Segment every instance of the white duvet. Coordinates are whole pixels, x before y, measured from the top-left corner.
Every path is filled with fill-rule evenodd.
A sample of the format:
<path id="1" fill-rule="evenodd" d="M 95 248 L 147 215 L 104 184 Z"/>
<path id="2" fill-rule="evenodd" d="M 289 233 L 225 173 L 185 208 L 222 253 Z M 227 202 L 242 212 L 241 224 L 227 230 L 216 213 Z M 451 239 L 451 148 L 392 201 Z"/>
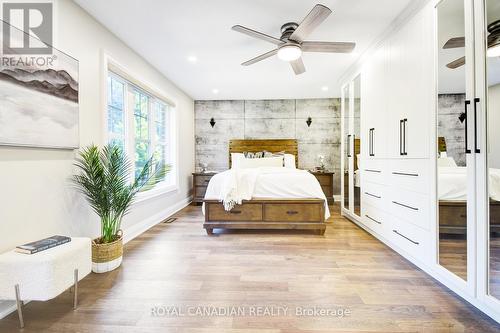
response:
<path id="1" fill-rule="evenodd" d="M 241 204 L 243 200 L 250 200 L 253 198 L 316 198 L 323 199 L 325 203 L 325 219 L 327 219 L 330 215 L 326 198 L 318 181 L 312 174 L 304 170 L 280 167 L 258 167 L 260 168 L 236 169 L 228 170 L 214 175 L 209 182 L 205 196 L 205 199 L 219 200 L 223 203 L 226 210 L 232 209 L 235 204 Z"/>
<path id="2" fill-rule="evenodd" d="M 439 200 L 448 200 L 452 201 L 467 200 L 467 174 L 466 176 L 467 168 L 465 167 L 439 167 L 438 170 L 439 174 L 438 177 L 439 181 L 438 188 L 438 194 Z M 500 201 L 500 169 L 490 168 L 489 171 L 489 188 L 490 198 L 497 201 Z"/>

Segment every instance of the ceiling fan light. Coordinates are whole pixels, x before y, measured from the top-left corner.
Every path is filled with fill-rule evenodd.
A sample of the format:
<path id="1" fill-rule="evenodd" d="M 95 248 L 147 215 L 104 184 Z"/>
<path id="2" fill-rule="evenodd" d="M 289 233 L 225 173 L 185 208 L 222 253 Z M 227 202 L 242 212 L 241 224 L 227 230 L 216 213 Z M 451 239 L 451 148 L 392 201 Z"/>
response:
<path id="1" fill-rule="evenodd" d="M 499 57 L 500 55 L 500 44 L 495 44 L 497 45 L 493 45 L 489 47 L 488 46 L 487 55 L 489 57 Z"/>
<path id="2" fill-rule="evenodd" d="M 290 62 L 296 60 L 300 58 L 302 54 L 301 48 L 298 45 L 288 44 L 279 48 L 277 55 L 279 59 Z"/>

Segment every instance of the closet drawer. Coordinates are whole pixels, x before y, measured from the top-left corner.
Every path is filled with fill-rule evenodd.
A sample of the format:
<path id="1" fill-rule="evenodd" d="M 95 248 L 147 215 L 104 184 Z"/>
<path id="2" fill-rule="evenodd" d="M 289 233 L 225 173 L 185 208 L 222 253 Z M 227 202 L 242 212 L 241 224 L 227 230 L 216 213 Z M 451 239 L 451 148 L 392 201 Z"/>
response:
<path id="1" fill-rule="evenodd" d="M 396 189 L 392 188 L 388 197 L 389 212 L 397 218 L 426 230 L 429 230 L 430 225 L 429 206 L 430 204 L 428 196 L 403 189 Z"/>
<path id="2" fill-rule="evenodd" d="M 383 234 L 383 230 L 387 228 L 388 223 L 387 222 L 388 216 L 387 218 L 387 213 L 380 209 L 372 206 L 368 204 L 363 204 L 362 209 L 362 223 L 366 226 L 379 234 Z"/>
<path id="3" fill-rule="evenodd" d="M 225 211 L 223 204 L 216 202 L 218 203 L 206 203 L 206 212 L 209 216 L 209 220 L 214 221 L 262 221 L 262 204 L 253 204 L 237 205 L 230 211 Z"/>
<path id="4" fill-rule="evenodd" d="M 425 231 L 418 227 L 411 224 L 400 221 L 397 217 L 391 216 L 390 227 L 386 232 L 386 236 L 394 245 L 413 256 L 424 261 L 428 260 L 429 254 L 430 241 L 431 237 L 430 232 Z"/>
<path id="5" fill-rule="evenodd" d="M 398 187 L 421 193 L 428 194 L 430 187 L 430 165 L 431 161 L 428 159 L 399 159 L 391 161 L 388 165 L 388 183 L 389 185 Z"/>
<path id="6" fill-rule="evenodd" d="M 385 184 L 383 165 L 384 165 L 383 161 L 379 160 L 375 160 L 363 160 L 362 166 L 361 168 L 362 174 L 361 178 L 363 182 L 369 182 L 381 184 Z"/>
<path id="7" fill-rule="evenodd" d="M 376 207 L 380 209 L 384 209 L 385 195 L 386 187 L 383 185 L 368 182 L 364 182 L 361 189 L 362 195 L 362 205 L 367 204 Z"/>

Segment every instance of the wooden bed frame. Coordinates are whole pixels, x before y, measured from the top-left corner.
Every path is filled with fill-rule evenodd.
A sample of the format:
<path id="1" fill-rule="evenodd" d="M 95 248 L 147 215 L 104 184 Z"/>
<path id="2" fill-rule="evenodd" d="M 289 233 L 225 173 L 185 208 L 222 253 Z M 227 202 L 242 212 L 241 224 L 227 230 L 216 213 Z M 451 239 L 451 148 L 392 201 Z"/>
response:
<path id="1" fill-rule="evenodd" d="M 231 211 L 225 211 L 222 203 L 217 200 L 204 200 L 205 206 L 205 221 L 203 225 L 209 235 L 213 234 L 213 229 L 217 228 L 232 229 L 272 229 L 313 230 L 322 236 L 326 229 L 324 216 L 325 212 L 324 201 L 316 198 L 294 199 L 285 198 L 279 199 L 255 198 L 234 207 Z M 297 140 L 291 139 L 277 139 L 273 140 L 229 140 L 229 165 L 231 165 L 231 153 L 257 152 L 261 151 L 278 152 L 283 151 L 288 154 L 293 154 L 298 166 L 298 153 Z"/>
<path id="2" fill-rule="evenodd" d="M 467 220 L 466 215 L 466 206 L 467 202 L 464 200 L 453 201 L 443 200 L 439 200 L 439 226 L 440 234 L 448 234 L 465 235 L 466 233 Z M 500 202 L 498 201 L 490 200 L 490 232 L 500 233 Z M 439 153 L 447 151 L 446 141 L 444 137 L 438 137 L 438 151 Z"/>
<path id="3" fill-rule="evenodd" d="M 465 235 L 466 233 L 467 220 L 466 215 L 466 201 L 453 201 L 439 200 L 439 226 L 440 234 L 446 234 Z M 498 201 L 490 200 L 490 232 L 496 233 L 500 233 L 500 202 Z"/>

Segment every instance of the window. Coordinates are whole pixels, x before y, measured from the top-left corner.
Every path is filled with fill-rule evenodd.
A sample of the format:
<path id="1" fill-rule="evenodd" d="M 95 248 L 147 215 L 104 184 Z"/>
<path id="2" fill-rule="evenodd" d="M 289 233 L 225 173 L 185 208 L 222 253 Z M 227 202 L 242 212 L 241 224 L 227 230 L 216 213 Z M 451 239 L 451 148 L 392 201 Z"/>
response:
<path id="1" fill-rule="evenodd" d="M 154 156 L 157 161 L 163 161 L 167 164 L 173 165 L 172 155 L 173 144 L 172 127 L 172 106 L 153 94 L 135 85 L 113 72 L 109 72 L 107 80 L 107 141 L 119 144 L 133 162 L 135 176 L 139 173 L 150 157 Z M 164 185 L 174 185 L 174 178 L 172 174 L 173 169 L 168 175 L 156 180 L 157 186 Z"/>
<path id="2" fill-rule="evenodd" d="M 125 114 L 124 109 L 125 105 L 124 101 L 125 95 L 124 91 L 125 87 L 124 82 L 113 76 L 108 76 L 107 88 L 108 94 L 107 103 L 108 119 L 108 129 L 107 127 L 109 141 L 118 144 L 125 150 Z"/>

